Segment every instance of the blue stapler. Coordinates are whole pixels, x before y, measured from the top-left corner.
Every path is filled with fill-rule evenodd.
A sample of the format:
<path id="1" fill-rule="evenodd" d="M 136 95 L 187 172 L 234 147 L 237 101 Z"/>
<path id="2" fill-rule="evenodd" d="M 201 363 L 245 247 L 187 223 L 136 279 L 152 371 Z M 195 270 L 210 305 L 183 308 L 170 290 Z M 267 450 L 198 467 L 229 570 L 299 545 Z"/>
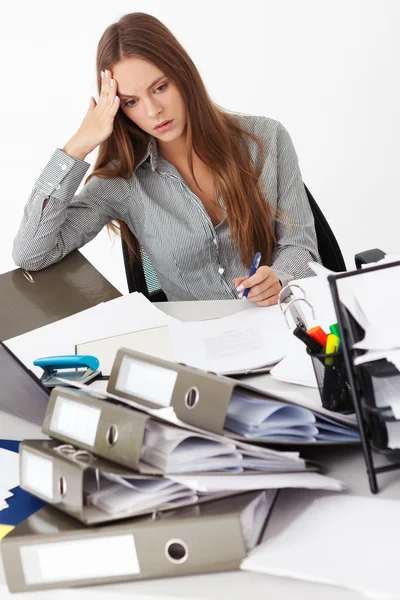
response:
<path id="1" fill-rule="evenodd" d="M 41 381 L 44 386 L 51 388 L 60 385 L 68 386 L 67 381 L 59 381 L 57 377 L 61 377 L 71 383 L 76 382 L 86 384 L 102 375 L 98 369 L 99 365 L 99 361 L 96 357 L 89 355 L 64 355 L 62 356 L 54 356 L 39 358 L 35 360 L 33 364 L 42 368 L 44 371 L 41 377 Z M 71 369 L 66 371 L 63 369 Z"/>

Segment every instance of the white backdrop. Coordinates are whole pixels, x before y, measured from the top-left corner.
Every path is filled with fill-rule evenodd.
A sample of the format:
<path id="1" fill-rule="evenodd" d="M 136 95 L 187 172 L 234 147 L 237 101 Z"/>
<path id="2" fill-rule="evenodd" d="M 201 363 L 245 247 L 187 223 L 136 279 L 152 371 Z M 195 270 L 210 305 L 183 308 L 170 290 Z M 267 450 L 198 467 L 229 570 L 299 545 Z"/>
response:
<path id="1" fill-rule="evenodd" d="M 234 111 L 271 117 L 283 122 L 291 135 L 298 153 L 303 176 L 335 232 L 349 268 L 353 267 L 353 255 L 357 251 L 376 246 L 398 254 L 399 191 L 398 186 L 400 125 L 399 40 L 400 4 L 398 0 L 300 0 L 200 0 L 115 0 L 109 3 L 96 0 L 54 2 L 25 0 L 7 5 L 1 12 L 0 54 L 3 58 L 0 93 L 0 164 L 2 207 L 2 232 L 0 238 L 0 273 L 12 269 L 11 246 L 26 202 L 37 177 L 56 147 L 62 147 L 78 127 L 88 107 L 90 95 L 97 97 L 95 78 L 95 56 L 98 40 L 106 27 L 127 12 L 140 11 L 153 14 L 166 24 L 182 43 L 198 67 L 213 99 L 222 106 Z M 82 252 L 121 292 L 127 290 L 119 241 L 103 231 Z M 86 159 L 94 164 L 95 152 Z"/>

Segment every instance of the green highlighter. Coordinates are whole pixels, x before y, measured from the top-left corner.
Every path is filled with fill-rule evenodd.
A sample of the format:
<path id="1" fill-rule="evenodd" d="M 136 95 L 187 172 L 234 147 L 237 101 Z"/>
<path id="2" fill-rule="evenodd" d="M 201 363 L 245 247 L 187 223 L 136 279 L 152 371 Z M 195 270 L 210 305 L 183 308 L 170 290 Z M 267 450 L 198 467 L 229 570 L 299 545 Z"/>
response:
<path id="1" fill-rule="evenodd" d="M 340 336 L 338 323 L 334 323 L 336 324 L 332 324 L 329 328 L 332 334 L 333 334 L 339 338 L 340 341 Z"/>

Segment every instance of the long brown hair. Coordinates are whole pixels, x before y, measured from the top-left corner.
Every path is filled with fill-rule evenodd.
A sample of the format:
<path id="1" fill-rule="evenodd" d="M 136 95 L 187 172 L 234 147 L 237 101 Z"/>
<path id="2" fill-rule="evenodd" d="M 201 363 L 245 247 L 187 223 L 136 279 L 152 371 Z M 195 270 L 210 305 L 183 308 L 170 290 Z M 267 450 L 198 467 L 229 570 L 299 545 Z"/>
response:
<path id="1" fill-rule="evenodd" d="M 125 15 L 105 30 L 98 45 L 96 64 L 99 92 L 101 88 L 101 71 L 108 69 L 112 71 L 114 65 L 125 58 L 135 56 L 148 61 L 165 73 L 176 85 L 183 97 L 187 108 L 187 155 L 190 172 L 195 181 L 192 150 L 196 153 L 203 163 L 213 172 L 215 185 L 222 197 L 232 240 L 238 248 L 243 264 L 249 268 L 255 252 L 260 250 L 263 263 L 269 265 L 276 241 L 272 219 L 276 217 L 267 201 L 265 190 L 261 190 L 259 180 L 263 162 L 263 147 L 257 137 L 240 128 L 234 117 L 211 101 L 196 66 L 186 52 L 167 27 L 154 17 L 144 13 L 136 12 Z M 136 165 L 143 156 L 147 146 L 149 136 L 134 124 L 120 108 L 115 118 L 113 132 L 109 138 L 101 144 L 93 171 L 86 181 L 95 175 L 104 178 L 114 177 L 131 178 Z M 132 235 L 123 221 L 109 224 L 112 229 L 118 229 L 133 253 L 137 255 L 138 247 L 137 241 L 132 246 Z M 245 136 L 249 137 L 257 144 L 260 154 L 257 164 L 253 162 Z"/>

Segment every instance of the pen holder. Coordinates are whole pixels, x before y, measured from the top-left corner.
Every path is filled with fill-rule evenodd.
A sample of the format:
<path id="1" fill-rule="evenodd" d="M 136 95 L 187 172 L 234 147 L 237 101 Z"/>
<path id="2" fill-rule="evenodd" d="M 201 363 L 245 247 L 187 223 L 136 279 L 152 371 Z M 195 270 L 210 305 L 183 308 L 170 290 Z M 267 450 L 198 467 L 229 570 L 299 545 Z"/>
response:
<path id="1" fill-rule="evenodd" d="M 311 358 L 320 394 L 323 407 L 331 411 L 343 413 L 350 413 L 354 412 L 354 408 L 347 377 L 344 360 L 342 351 L 331 354 L 319 353 L 314 353 L 307 349 L 307 352 Z"/>

